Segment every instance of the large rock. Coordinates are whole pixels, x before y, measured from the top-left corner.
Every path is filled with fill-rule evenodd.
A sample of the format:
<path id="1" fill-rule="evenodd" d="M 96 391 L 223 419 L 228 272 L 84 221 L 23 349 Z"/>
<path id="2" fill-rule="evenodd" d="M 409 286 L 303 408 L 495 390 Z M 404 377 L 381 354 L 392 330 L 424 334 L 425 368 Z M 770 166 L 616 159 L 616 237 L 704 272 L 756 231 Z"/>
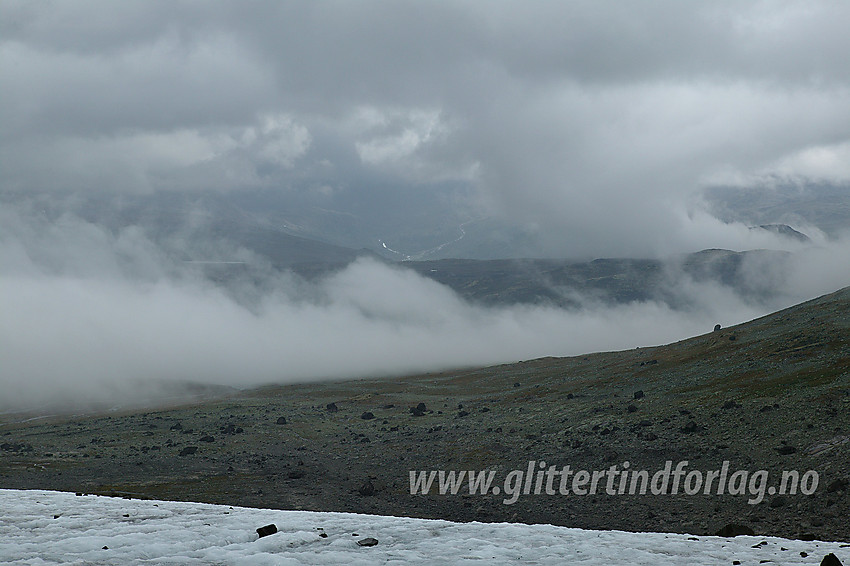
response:
<path id="1" fill-rule="evenodd" d="M 732 523 L 726 525 L 716 532 L 714 536 L 727 537 L 725 538 L 740 536 L 754 536 L 755 534 L 753 530 L 748 526 Z"/>
<path id="2" fill-rule="evenodd" d="M 370 480 L 368 480 L 358 489 L 358 493 L 363 496 L 371 496 L 375 494 L 376 490 L 374 486 Z"/>
<path id="3" fill-rule="evenodd" d="M 278 530 L 275 524 L 271 524 L 255 529 L 259 537 L 260 538 L 277 533 Z"/>
<path id="4" fill-rule="evenodd" d="M 410 411 L 413 416 L 424 416 L 426 412 L 426 406 L 422 401 L 415 407 L 410 407 Z"/>

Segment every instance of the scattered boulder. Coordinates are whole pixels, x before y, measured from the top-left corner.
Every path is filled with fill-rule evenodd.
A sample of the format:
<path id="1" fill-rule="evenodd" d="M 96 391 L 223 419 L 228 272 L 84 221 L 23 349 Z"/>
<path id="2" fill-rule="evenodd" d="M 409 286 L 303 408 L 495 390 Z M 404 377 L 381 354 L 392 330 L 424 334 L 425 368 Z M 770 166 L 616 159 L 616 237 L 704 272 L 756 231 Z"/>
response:
<path id="1" fill-rule="evenodd" d="M 730 341 L 735 341 L 736 339 L 736 335 L 732 334 L 734 335 L 730 335 L 729 338 Z"/>
<path id="2" fill-rule="evenodd" d="M 285 425 L 287 424 L 287 420 L 286 417 L 282 416 L 281 416 L 277 419 L 276 424 L 279 425 Z"/>
<path id="3" fill-rule="evenodd" d="M 462 410 L 458 412 L 457 417 L 460 418 L 464 417 L 469 415 L 469 412 L 465 410 Z"/>
<path id="4" fill-rule="evenodd" d="M 214 437 L 210 435 L 205 435 L 198 440 L 201 442 L 206 442 L 211 443 L 215 441 Z"/>
<path id="5" fill-rule="evenodd" d="M 821 560 L 820 566 L 842 566 L 842 564 L 835 554 L 829 553 Z"/>
<path id="6" fill-rule="evenodd" d="M 183 430 L 183 426 L 182 425 L 180 422 L 178 422 L 176 423 L 170 427 L 170 430 L 175 431 L 179 430 Z"/>
<path id="7" fill-rule="evenodd" d="M 275 524 L 271 524 L 255 529 L 259 537 L 260 538 L 274 534 L 278 532 L 278 530 Z"/>
<path id="8" fill-rule="evenodd" d="M 377 539 L 370 537 L 363 539 L 357 541 L 357 544 L 362 547 L 368 547 L 375 546 L 377 545 L 379 541 Z"/>
<path id="9" fill-rule="evenodd" d="M 333 402 L 326 404 L 326 410 L 330 413 L 334 413 L 338 412 L 338 408 L 336 404 Z"/>
<path id="10" fill-rule="evenodd" d="M 366 420 L 370 420 L 375 418 L 375 416 L 372 412 L 368 411 L 365 412 L 361 414 L 361 419 Z"/>
<path id="11" fill-rule="evenodd" d="M 774 449 L 781 455 L 788 455 L 796 453 L 797 451 L 796 447 L 789 445 L 782 445 Z"/>
<path id="12" fill-rule="evenodd" d="M 627 412 L 632 413 L 637 411 L 638 409 L 638 407 L 633 404 L 631 404 L 627 406 Z"/>
<path id="13" fill-rule="evenodd" d="M 297 469 L 295 469 L 288 472 L 288 478 L 291 479 L 299 479 L 303 478 L 305 474 L 304 474 L 303 470 Z"/>
<path id="14" fill-rule="evenodd" d="M 680 428 L 680 432 L 687 434 L 691 434 L 699 431 L 700 427 L 694 422 L 696 421 L 691 420 L 685 426 Z"/>
<path id="15" fill-rule="evenodd" d="M 32 452 L 33 448 L 31 445 L 19 443 L 4 443 L 0 445 L 0 450 L 12 452 Z"/>
<path id="16" fill-rule="evenodd" d="M 230 423 L 224 426 L 219 429 L 222 434 L 233 435 L 238 434 L 243 432 L 243 429 Z"/>
<path id="17" fill-rule="evenodd" d="M 643 390 L 639 390 L 634 392 L 633 397 L 636 400 L 641 399 L 645 397 Z"/>
<path id="18" fill-rule="evenodd" d="M 192 455 L 196 453 L 198 449 L 198 447 L 194 446 L 187 446 L 180 451 L 179 456 L 183 456 Z"/>
<path id="19" fill-rule="evenodd" d="M 424 416 L 426 412 L 426 406 L 422 401 L 415 407 L 410 407 L 410 411 L 413 416 Z"/>
<path id="20" fill-rule="evenodd" d="M 721 330 L 721 326 L 720 324 L 716 324 L 714 327 L 714 332 L 717 332 Z"/>
<path id="21" fill-rule="evenodd" d="M 375 494 L 376 490 L 374 486 L 370 480 L 368 480 L 358 489 L 358 493 L 362 496 L 371 496 Z"/>
<path id="22" fill-rule="evenodd" d="M 743 525 L 733 523 L 729 523 L 720 529 L 715 533 L 715 536 L 729 538 L 739 536 L 754 536 L 755 532 L 750 527 Z"/>
<path id="23" fill-rule="evenodd" d="M 722 409 L 727 410 L 739 407 L 740 406 L 737 402 L 733 400 L 728 400 L 730 401 L 726 401 L 722 406 Z"/>

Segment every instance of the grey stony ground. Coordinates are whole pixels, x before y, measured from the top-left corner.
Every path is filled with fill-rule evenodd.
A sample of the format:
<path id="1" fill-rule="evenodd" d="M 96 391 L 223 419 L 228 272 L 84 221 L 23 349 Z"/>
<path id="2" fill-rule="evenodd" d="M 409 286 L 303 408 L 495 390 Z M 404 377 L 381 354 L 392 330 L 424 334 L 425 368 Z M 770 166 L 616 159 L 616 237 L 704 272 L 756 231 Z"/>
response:
<path id="1" fill-rule="evenodd" d="M 664 531 L 712 534 L 728 523 L 745 524 L 758 534 L 850 541 L 850 291 L 846 290 L 752 322 L 665 346 L 398 378 L 269 387 L 192 405 L 157 410 L 28 421 L 8 416 L 0 424 L 0 487 L 52 489 L 290 509 L 331 510 L 460 520 L 537 522 L 586 528 Z M 778 485 L 782 470 L 816 471 L 820 479 L 814 495 L 766 495 L 760 504 L 747 504 L 752 495 L 634 495 L 523 495 L 512 505 L 503 504 L 504 495 L 410 495 L 409 470 L 495 470 L 499 487 L 510 470 L 525 470 L 530 460 L 573 469 L 604 470 L 628 460 L 631 469 L 662 470 L 666 461 L 688 461 L 687 470 L 713 471 L 729 460 L 730 470 L 769 471 L 769 485 Z M 424 402 L 424 413 L 409 410 Z"/>

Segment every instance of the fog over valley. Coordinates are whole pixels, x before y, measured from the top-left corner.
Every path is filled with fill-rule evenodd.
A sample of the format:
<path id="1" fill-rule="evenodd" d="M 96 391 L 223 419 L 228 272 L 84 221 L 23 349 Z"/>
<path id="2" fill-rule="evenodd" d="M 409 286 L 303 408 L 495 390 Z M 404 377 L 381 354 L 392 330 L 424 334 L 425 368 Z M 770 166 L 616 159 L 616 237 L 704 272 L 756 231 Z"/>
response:
<path id="1" fill-rule="evenodd" d="M 831 2 L 593 3 L 310 2 L 306 3 L 60 2 L 47 4 L 10 0 L 0 4 L 0 397 L 0 412 L 18 412 L 155 403 L 174 395 L 176 384 L 245 388 L 263 384 L 397 375 L 662 344 L 733 325 L 850 285 L 850 150 L 849 5 Z"/>

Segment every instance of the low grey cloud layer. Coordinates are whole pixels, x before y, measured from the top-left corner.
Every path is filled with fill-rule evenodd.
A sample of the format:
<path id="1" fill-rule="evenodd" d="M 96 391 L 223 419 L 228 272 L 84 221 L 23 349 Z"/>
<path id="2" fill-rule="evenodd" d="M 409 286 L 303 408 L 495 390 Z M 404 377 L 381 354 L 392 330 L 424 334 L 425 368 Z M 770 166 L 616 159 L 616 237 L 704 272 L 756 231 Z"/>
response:
<path id="1" fill-rule="evenodd" d="M 764 177 L 849 183 L 850 83 L 847 67 L 849 6 L 834 2 L 545 2 L 541 3 L 361 2 L 258 3 L 248 2 L 60 2 L 48 4 L 9 1 L 0 6 L 0 57 L 2 61 L 0 154 L 4 190 L 146 191 L 159 190 L 234 190 L 257 186 L 282 191 L 358 192 L 366 200 L 373 185 L 395 185 L 399 191 L 428 191 L 433 183 L 450 180 L 467 187 L 478 213 L 507 217 L 540 236 L 546 255 L 645 255 L 715 246 L 736 236 L 701 212 L 691 196 L 708 183 L 756 183 Z"/>
<path id="2" fill-rule="evenodd" d="M 749 269 L 755 284 L 775 285 L 783 291 L 765 304 L 745 300 L 730 288 L 713 283 L 677 279 L 676 293 L 683 309 L 652 301 L 609 305 L 581 296 L 582 307 L 570 310 L 530 305 L 488 307 L 467 303 L 446 287 L 402 267 L 363 258 L 312 283 L 273 269 L 247 250 L 226 249 L 227 257 L 239 259 L 253 269 L 251 276 L 222 285 L 205 278 L 196 265 L 183 263 L 134 226 L 114 232 L 67 214 L 48 222 L 37 208 L 6 207 L 0 214 L 0 360 L 1 410 L 35 409 L 60 403 L 66 407 L 131 402 L 145 395 L 155 400 L 172 391 L 164 385 L 188 382 L 246 387 L 266 383 L 398 374 L 652 345 L 710 331 L 717 321 L 727 326 L 833 289 L 850 279 L 850 265 L 839 260 L 850 253 L 850 245 L 831 244 L 816 249 L 779 268 L 756 261 Z M 812 268 L 820 271 L 817 280 L 809 276 Z"/>

